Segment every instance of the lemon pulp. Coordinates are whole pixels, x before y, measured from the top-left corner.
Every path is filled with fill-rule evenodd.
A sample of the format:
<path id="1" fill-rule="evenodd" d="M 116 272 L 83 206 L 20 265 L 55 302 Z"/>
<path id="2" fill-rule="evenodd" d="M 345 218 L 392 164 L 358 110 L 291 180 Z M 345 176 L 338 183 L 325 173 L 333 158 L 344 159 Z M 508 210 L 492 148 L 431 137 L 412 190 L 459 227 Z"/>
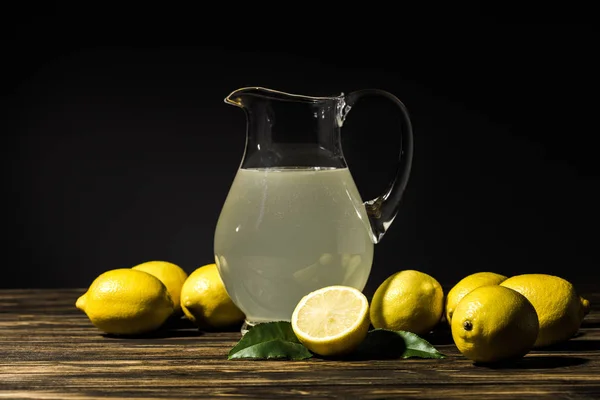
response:
<path id="1" fill-rule="evenodd" d="M 345 286 L 329 286 L 312 292 L 302 298 L 294 310 L 291 323 L 294 331 L 299 340 L 312 352 L 322 355 L 338 355 L 350 352 L 356 348 L 366 336 L 370 323 L 368 314 L 369 306 L 368 301 L 364 294 L 356 288 Z"/>

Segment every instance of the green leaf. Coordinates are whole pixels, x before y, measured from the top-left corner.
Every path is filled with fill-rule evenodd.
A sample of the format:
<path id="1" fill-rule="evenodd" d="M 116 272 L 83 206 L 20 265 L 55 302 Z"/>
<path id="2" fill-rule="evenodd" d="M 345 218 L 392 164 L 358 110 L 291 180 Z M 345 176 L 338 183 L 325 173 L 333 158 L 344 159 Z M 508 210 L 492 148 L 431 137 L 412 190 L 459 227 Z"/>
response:
<path id="1" fill-rule="evenodd" d="M 384 329 L 376 329 L 369 331 L 366 338 L 352 354 L 352 357 L 356 357 L 362 359 L 386 359 L 409 358 L 429 358 L 440 359 L 446 357 L 427 341 L 413 333 L 404 331 L 396 331 Z"/>
<path id="2" fill-rule="evenodd" d="M 301 344 L 276 339 L 274 340 L 263 342 L 243 349 L 233 354 L 229 355 L 228 359 L 240 359 L 244 358 L 261 359 L 278 359 L 301 360 L 312 357 L 312 353 L 305 347 Z"/>
<path id="3" fill-rule="evenodd" d="M 312 353 L 305 347 L 301 344 L 294 333 L 290 323 L 282 321 L 257 324 L 249 330 L 242 338 L 230 351 L 228 355 L 228 359 L 239 359 L 243 358 L 262 359 L 281 359 L 300 360 L 312 357 Z"/>
<path id="4" fill-rule="evenodd" d="M 289 322 L 279 321 L 259 324 L 251 328 L 229 352 L 228 359 L 278 359 L 301 360 L 309 358 L 313 356 L 311 352 L 299 342 Z M 346 358 L 372 359 L 426 358 L 440 359 L 446 357 L 427 341 L 415 334 L 410 332 L 381 329 L 370 330 L 365 339 L 354 352 Z"/>

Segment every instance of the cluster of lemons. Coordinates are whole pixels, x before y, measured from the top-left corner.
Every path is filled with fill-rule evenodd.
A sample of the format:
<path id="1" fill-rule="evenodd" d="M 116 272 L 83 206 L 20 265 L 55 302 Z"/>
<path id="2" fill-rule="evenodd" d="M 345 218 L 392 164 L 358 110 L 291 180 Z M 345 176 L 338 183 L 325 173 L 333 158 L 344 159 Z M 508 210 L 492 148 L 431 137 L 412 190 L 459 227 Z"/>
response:
<path id="1" fill-rule="evenodd" d="M 301 343 L 314 353 L 326 356 L 346 354 L 354 350 L 365 338 L 370 327 L 410 332 L 420 335 L 428 334 L 440 324 L 447 323 L 458 350 L 466 357 L 478 363 L 487 363 L 521 358 L 535 348 L 548 346 L 568 340 L 576 334 L 590 307 L 589 301 L 579 296 L 571 283 L 561 277 L 545 274 L 525 274 L 509 277 L 493 272 L 479 272 L 466 276 L 456 283 L 446 295 L 439 282 L 427 273 L 415 270 L 402 270 L 391 275 L 380 284 L 370 302 L 360 290 L 347 286 L 327 286 L 305 295 L 295 307 L 291 320 L 292 329 Z M 132 267 L 109 270 L 97 277 L 86 292 L 76 301 L 76 307 L 83 311 L 97 328 L 109 334 L 124 335 L 144 334 L 158 329 L 171 318 L 187 318 L 202 329 L 218 329 L 242 323 L 245 316 L 228 295 L 215 264 L 207 264 L 198 268 L 189 275 L 177 265 L 166 261 L 150 261 Z"/>
<path id="2" fill-rule="evenodd" d="M 492 272 L 479 272 L 468 276 L 459 281 L 448 293 L 445 310 L 445 317 L 450 325 L 453 339 L 462 354 L 473 361 L 482 363 L 508 360 L 521 358 L 531 350 L 556 344 L 569 340 L 577 333 L 585 316 L 591 310 L 589 301 L 578 295 L 573 285 L 568 281 L 560 277 L 542 273 L 517 275 L 509 277 Z"/>
<path id="3" fill-rule="evenodd" d="M 365 337 L 369 327 L 406 331 L 421 335 L 429 333 L 442 323 L 449 324 L 454 342 L 464 356 L 477 363 L 489 363 L 521 358 L 533 349 L 563 342 L 573 337 L 590 308 L 590 302 L 579 296 L 571 283 L 561 277 L 545 274 L 525 274 L 508 277 L 492 272 L 479 272 L 466 276 L 453 286 L 446 296 L 438 280 L 423 272 L 414 270 L 402 270 L 388 277 L 376 290 L 370 304 L 362 293 L 355 289 L 343 287 L 323 288 L 306 296 L 297 306 L 292 319 L 293 328 L 301 342 L 314 352 L 324 355 L 342 354 L 353 350 Z"/>
<path id="4" fill-rule="evenodd" d="M 219 329 L 239 323 L 244 319 L 244 315 L 228 296 L 215 264 L 207 264 L 197 268 L 189 275 L 178 265 L 165 261 L 150 261 L 128 268 L 121 268 L 106 271 L 96 278 L 85 293 L 76 300 L 76 307 L 85 313 L 93 324 L 100 330 L 106 333 L 116 335 L 138 335 L 152 332 L 160 328 L 170 319 L 178 319 L 185 317 L 202 329 Z"/>

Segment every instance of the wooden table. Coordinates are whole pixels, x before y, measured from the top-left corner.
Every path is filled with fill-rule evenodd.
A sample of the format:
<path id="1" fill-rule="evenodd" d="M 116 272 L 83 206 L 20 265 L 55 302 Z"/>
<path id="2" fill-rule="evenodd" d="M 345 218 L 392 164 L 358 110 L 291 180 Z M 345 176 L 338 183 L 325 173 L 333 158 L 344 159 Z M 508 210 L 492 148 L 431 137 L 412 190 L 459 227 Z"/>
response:
<path id="1" fill-rule="evenodd" d="M 239 332 L 206 333 L 188 326 L 166 332 L 161 336 L 131 339 L 106 337 L 93 327 L 85 315 L 74 307 L 75 300 L 84 290 L 0 290 L 0 398 L 21 399 L 46 399 L 151 398 L 156 399 L 241 397 L 260 398 L 366 398 L 495 399 L 499 398 L 600 399 L 600 287 L 579 292 L 591 301 L 592 309 L 584 321 L 579 335 L 561 346 L 545 350 L 534 350 L 514 365 L 498 368 L 475 366 L 460 354 L 453 343 L 448 329 L 443 326 L 426 338 L 440 351 L 449 357 L 442 359 L 410 359 L 355 361 L 334 361 L 315 358 L 303 361 L 228 361 L 226 355 L 240 337 Z"/>

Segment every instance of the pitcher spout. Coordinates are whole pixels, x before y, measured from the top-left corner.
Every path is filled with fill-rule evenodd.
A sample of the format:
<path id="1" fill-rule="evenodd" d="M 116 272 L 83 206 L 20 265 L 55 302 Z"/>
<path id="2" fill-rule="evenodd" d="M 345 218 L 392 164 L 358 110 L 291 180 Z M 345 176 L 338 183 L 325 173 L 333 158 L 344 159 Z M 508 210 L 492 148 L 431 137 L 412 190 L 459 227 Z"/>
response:
<path id="1" fill-rule="evenodd" d="M 256 97 L 273 100 L 286 101 L 308 102 L 313 103 L 332 100 L 339 101 L 343 99 L 345 93 L 335 96 L 327 96 L 323 97 L 309 96 L 288 93 L 263 87 L 255 86 L 257 87 L 245 87 L 237 89 L 230 93 L 224 100 L 225 103 L 243 108 L 245 98 Z"/>
<path id="2" fill-rule="evenodd" d="M 239 107 L 243 107 L 243 97 L 254 92 L 262 90 L 260 87 L 243 87 L 245 88 L 240 88 L 233 91 L 227 96 L 225 97 L 224 102 L 227 104 L 233 105 Z"/>

